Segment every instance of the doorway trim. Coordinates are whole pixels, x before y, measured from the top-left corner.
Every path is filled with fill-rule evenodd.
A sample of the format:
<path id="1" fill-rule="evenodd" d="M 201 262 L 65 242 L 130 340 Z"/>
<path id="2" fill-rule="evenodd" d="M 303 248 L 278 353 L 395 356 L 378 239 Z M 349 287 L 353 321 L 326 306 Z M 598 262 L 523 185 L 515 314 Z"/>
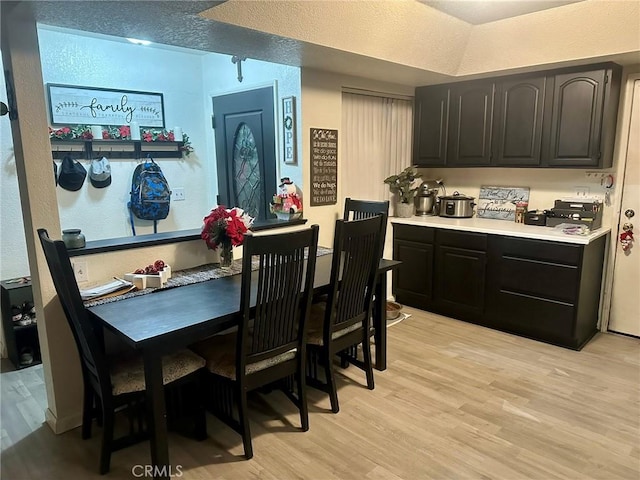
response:
<path id="1" fill-rule="evenodd" d="M 633 105 L 634 97 L 634 84 L 640 80 L 640 71 L 634 70 L 628 74 L 625 80 L 621 101 L 622 111 L 618 120 L 619 127 L 618 132 L 619 138 L 617 152 L 618 160 L 615 173 L 616 183 L 620 189 L 614 197 L 614 202 L 612 216 L 611 232 L 608 242 L 608 253 L 605 260 L 605 277 L 601 298 L 600 332 L 608 332 L 608 328 L 611 309 L 613 282 L 613 272 L 618 251 L 617 233 L 619 229 L 619 219 L 622 207 L 623 188 L 625 179 L 631 122 L 631 115 L 633 107 L 640 108 L 640 105 Z"/>
<path id="2" fill-rule="evenodd" d="M 274 113 L 275 137 L 274 141 L 276 160 L 276 178 L 278 181 L 281 177 L 281 167 L 280 163 L 282 158 L 281 151 L 281 143 L 280 139 L 281 123 L 279 120 L 280 112 L 280 108 L 278 100 L 278 81 L 274 79 L 273 81 L 267 82 L 260 82 L 249 85 L 243 85 L 244 88 L 235 89 L 231 88 L 208 94 L 208 102 L 209 108 L 208 112 L 209 126 L 213 135 L 208 136 L 207 143 L 208 150 L 213 152 L 212 166 L 209 170 L 209 185 L 215 185 L 215 192 L 210 199 L 210 204 L 214 207 L 217 205 L 218 185 L 217 154 L 215 144 L 215 129 L 212 128 L 212 123 L 213 109 L 212 111 L 213 99 L 217 96 L 247 92 L 267 87 L 272 87 L 273 91 Z"/>

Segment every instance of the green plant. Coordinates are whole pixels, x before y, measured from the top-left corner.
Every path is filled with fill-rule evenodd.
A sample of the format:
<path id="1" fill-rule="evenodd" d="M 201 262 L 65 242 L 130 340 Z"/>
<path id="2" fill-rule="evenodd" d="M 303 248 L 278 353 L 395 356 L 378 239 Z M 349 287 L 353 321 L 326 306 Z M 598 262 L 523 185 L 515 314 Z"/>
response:
<path id="1" fill-rule="evenodd" d="M 391 192 L 397 194 L 402 204 L 403 203 L 410 203 L 416 194 L 419 185 L 414 186 L 414 181 L 420 178 L 421 174 L 417 172 L 415 167 L 409 166 L 400 173 L 396 175 L 392 175 L 385 179 L 383 183 L 388 184 Z"/>

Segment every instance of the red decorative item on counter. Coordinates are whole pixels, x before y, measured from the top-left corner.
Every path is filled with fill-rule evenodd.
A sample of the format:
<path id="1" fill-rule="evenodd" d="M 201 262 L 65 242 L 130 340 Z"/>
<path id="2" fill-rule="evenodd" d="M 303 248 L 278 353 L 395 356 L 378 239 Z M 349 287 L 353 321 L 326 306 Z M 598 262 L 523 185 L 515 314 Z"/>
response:
<path id="1" fill-rule="evenodd" d="M 204 224 L 201 233 L 201 237 L 210 249 L 216 249 L 221 245 L 225 247 L 239 246 L 243 243 L 244 237 L 254 219 L 238 208 L 228 209 L 225 206 L 221 205 L 212 210 L 203 220 Z"/>

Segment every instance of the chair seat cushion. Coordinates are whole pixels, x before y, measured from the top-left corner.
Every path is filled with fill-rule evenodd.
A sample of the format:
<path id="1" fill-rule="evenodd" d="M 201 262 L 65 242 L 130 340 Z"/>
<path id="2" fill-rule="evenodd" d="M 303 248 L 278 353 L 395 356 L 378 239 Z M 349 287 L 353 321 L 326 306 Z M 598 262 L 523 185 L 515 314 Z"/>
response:
<path id="1" fill-rule="evenodd" d="M 206 368 L 212 373 L 234 380 L 236 379 L 236 352 L 237 332 L 223 335 L 215 335 L 190 346 L 192 350 L 205 359 L 206 363 Z M 246 365 L 246 374 L 248 375 L 268 368 L 295 358 L 297 349 L 291 349 L 291 350 L 267 359 Z"/>
<path id="2" fill-rule="evenodd" d="M 141 355 L 130 357 L 116 359 L 110 362 L 110 374 L 112 386 L 112 395 L 118 395 L 145 390 L 144 363 L 143 359 Z M 184 349 L 162 357 L 163 383 L 165 385 L 188 375 L 205 366 L 205 360 L 188 349 Z"/>
<path id="3" fill-rule="evenodd" d="M 325 317 L 326 303 L 314 303 L 311 307 L 311 311 L 308 323 L 307 332 L 307 343 L 314 345 L 324 345 L 323 332 Z M 346 334 L 361 328 L 361 323 L 357 323 L 332 333 L 332 339 L 336 339 Z"/>

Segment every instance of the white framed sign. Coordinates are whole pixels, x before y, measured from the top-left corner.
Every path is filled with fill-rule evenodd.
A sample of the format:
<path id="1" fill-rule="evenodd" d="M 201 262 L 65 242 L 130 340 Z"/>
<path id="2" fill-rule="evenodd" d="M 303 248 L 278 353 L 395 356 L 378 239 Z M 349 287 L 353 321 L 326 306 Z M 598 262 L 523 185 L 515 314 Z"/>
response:
<path id="1" fill-rule="evenodd" d="M 121 126 L 136 122 L 142 127 L 165 128 L 164 116 L 163 93 L 158 93 L 133 91 L 53 84 L 47 84 L 51 124 L 70 125 L 76 124 Z"/>
<path id="2" fill-rule="evenodd" d="M 282 100 L 283 130 L 284 158 L 284 163 L 289 164 L 297 164 L 296 148 L 296 110 L 295 99 L 294 95 L 289 97 L 284 97 Z"/>

